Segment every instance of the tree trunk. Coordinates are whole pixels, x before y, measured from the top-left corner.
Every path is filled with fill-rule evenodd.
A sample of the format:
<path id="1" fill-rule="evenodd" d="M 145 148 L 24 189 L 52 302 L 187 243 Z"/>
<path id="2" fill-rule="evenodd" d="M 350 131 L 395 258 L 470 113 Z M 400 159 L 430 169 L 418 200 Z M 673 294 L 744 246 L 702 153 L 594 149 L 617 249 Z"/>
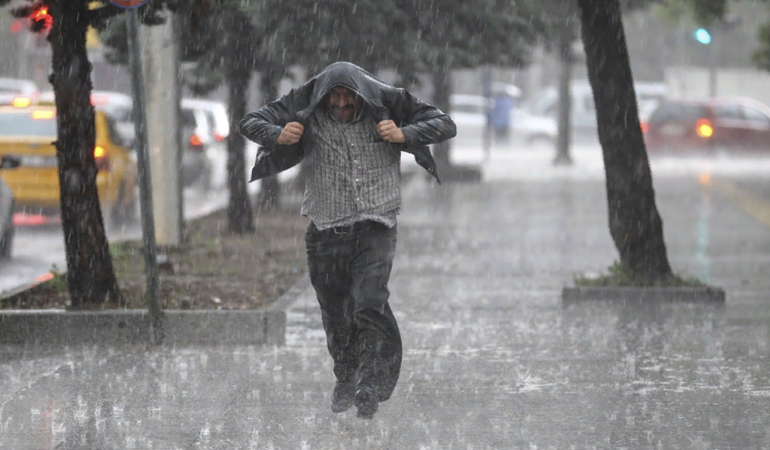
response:
<path id="1" fill-rule="evenodd" d="M 266 104 L 278 98 L 278 93 L 281 76 L 281 68 L 268 63 L 261 73 L 260 84 L 260 93 L 261 103 Z M 281 187 L 277 175 L 264 178 L 260 182 L 260 190 L 256 200 L 257 208 L 262 210 L 274 208 L 280 205 L 280 193 Z"/>
<path id="2" fill-rule="evenodd" d="M 228 162 L 227 162 L 229 198 L 227 211 L 228 221 L 228 230 L 232 233 L 242 234 L 255 231 L 252 208 L 247 189 L 245 158 L 244 154 L 245 146 L 245 139 L 238 131 L 238 123 L 246 114 L 247 91 L 250 84 L 252 73 L 250 60 L 252 50 L 248 48 L 247 39 L 243 38 L 249 25 L 246 18 L 231 14 L 227 31 L 229 35 L 228 53 L 226 57 L 226 66 L 228 89 L 228 103 L 230 122 L 230 132 L 227 139 Z"/>
<path id="3" fill-rule="evenodd" d="M 660 280 L 671 274 L 663 233 L 662 221 L 656 206 L 651 172 L 639 121 L 634 87 L 622 22 L 619 0 L 578 0 L 589 79 L 592 88 L 596 106 L 599 139 L 603 150 L 607 188 L 610 232 L 620 255 L 622 268 L 635 274 L 654 280 Z"/>
<path id="4" fill-rule="evenodd" d="M 50 2 L 50 12 L 54 20 L 54 25 L 48 37 L 52 50 L 52 73 L 49 79 L 54 89 L 57 112 L 58 137 L 56 143 L 58 168 L 60 184 L 61 218 L 65 241 L 67 268 L 67 280 L 73 308 L 77 308 L 84 304 L 103 304 L 108 294 L 113 302 L 119 302 L 121 297 L 109 250 L 96 183 L 97 171 L 93 153 L 95 146 L 95 128 L 94 109 L 90 101 L 92 86 L 90 75 L 91 67 L 86 50 L 86 33 L 88 24 L 84 19 L 84 13 L 87 9 L 87 1 L 62 1 Z"/>
<path id="5" fill-rule="evenodd" d="M 557 53 L 559 61 L 559 86 L 558 129 L 556 145 L 556 155 L 553 161 L 554 165 L 572 165 L 572 160 L 570 155 L 571 137 L 572 133 L 571 126 L 571 115 L 572 107 L 571 86 L 573 58 L 571 44 L 572 46 L 572 32 L 567 26 L 559 33 Z"/>
<path id="6" fill-rule="evenodd" d="M 433 104 L 442 111 L 447 114 L 451 114 L 451 71 L 442 57 L 439 62 L 438 67 L 433 76 L 433 85 L 434 89 L 433 98 Z M 438 173 L 443 175 L 446 180 L 451 168 L 450 154 L 451 150 L 451 140 L 447 140 L 434 146 L 434 157 L 437 167 Z"/>

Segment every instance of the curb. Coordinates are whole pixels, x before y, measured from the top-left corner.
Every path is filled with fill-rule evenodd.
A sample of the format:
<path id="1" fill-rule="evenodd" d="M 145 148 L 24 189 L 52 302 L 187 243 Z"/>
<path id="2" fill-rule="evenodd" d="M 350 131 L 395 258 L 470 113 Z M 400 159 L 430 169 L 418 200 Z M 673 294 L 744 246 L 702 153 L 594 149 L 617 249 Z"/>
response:
<path id="1" fill-rule="evenodd" d="M 114 345 L 146 344 L 150 342 L 149 313 L 145 310 L 71 311 L 62 310 L 0 310 L 0 344 L 21 344 L 50 346 L 88 344 Z M 273 303 L 262 310 L 164 310 L 164 336 L 163 345 L 284 345 L 286 340 L 286 310 L 306 287 L 307 281 L 303 277 Z"/>
<path id="2" fill-rule="evenodd" d="M 722 288 L 700 287 L 655 287 L 645 288 L 623 287 L 565 287 L 562 291 L 562 300 L 565 304 L 572 303 L 579 303 L 589 301 L 606 301 L 620 303 L 687 303 L 724 304 L 726 300 L 726 293 Z"/>
<path id="3" fill-rule="evenodd" d="M 149 313 L 145 310 L 81 311 L 49 310 L 13 310 L 0 312 L 0 344 L 43 345 L 47 346 L 88 344 L 119 345 L 149 343 Z M 268 339 L 266 326 L 267 320 L 263 311 L 195 311 L 165 310 L 164 344 L 176 345 L 183 344 L 241 344 L 245 345 L 266 343 Z"/>
<path id="4" fill-rule="evenodd" d="M 287 311 L 298 299 L 310 284 L 306 273 L 280 297 L 265 309 L 265 328 L 266 344 L 277 345 L 284 345 L 286 342 L 287 318 Z"/>

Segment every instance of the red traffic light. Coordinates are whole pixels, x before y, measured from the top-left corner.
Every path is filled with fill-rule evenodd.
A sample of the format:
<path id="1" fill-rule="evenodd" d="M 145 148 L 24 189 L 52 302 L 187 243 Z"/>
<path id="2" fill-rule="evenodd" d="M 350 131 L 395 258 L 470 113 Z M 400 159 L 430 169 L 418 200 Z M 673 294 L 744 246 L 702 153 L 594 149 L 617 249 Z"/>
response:
<path id="1" fill-rule="evenodd" d="M 40 6 L 32 12 L 30 19 L 32 23 L 32 31 L 38 31 L 45 30 L 47 31 L 51 29 L 53 25 L 53 17 L 49 13 L 49 8 L 46 6 Z"/>

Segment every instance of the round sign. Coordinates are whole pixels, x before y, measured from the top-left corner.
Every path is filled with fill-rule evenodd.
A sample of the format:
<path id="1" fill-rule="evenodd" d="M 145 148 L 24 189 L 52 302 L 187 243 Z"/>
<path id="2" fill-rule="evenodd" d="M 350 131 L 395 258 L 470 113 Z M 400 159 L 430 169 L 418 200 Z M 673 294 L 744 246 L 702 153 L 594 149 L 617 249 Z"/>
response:
<path id="1" fill-rule="evenodd" d="M 109 0 L 114 5 L 126 9 L 131 9 L 139 7 L 145 4 L 149 0 Z"/>

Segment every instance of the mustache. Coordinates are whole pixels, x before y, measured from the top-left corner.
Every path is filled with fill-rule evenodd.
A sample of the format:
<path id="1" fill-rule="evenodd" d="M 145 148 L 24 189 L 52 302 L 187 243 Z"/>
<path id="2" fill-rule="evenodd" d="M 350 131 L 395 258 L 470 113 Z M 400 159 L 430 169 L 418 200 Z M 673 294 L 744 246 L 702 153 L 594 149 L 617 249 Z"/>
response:
<path id="1" fill-rule="evenodd" d="M 352 110 L 354 109 L 353 105 L 347 105 L 343 107 L 337 106 L 333 106 L 330 108 L 334 111 L 347 111 Z"/>

